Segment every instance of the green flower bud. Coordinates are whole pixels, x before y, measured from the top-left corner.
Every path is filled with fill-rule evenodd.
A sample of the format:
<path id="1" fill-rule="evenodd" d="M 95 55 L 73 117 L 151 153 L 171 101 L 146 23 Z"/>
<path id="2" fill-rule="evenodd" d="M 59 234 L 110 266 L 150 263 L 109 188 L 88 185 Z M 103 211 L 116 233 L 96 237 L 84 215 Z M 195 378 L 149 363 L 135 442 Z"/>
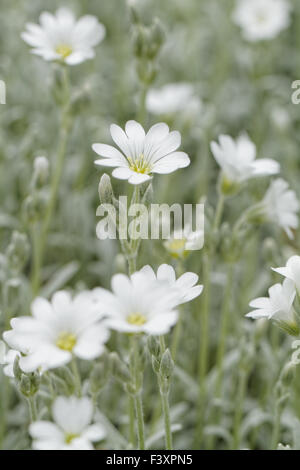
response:
<path id="1" fill-rule="evenodd" d="M 17 271 L 17 272 L 21 271 L 23 267 L 26 263 L 28 259 L 30 249 L 27 237 L 26 235 L 18 232 L 14 231 L 12 235 L 11 242 L 7 248 L 6 255 L 8 263 L 9 269 L 13 271 Z"/>
<path id="2" fill-rule="evenodd" d="M 39 374 L 34 372 L 35 373 L 27 374 L 23 374 L 19 383 L 20 390 L 23 395 L 28 398 L 33 396 L 38 392 L 40 383 L 40 378 Z"/>
<path id="3" fill-rule="evenodd" d="M 160 371 L 160 363 L 159 359 L 158 359 L 154 356 L 152 356 L 152 366 L 155 373 L 158 374 Z"/>
<path id="4" fill-rule="evenodd" d="M 23 373 L 23 372 L 20 367 L 19 364 L 20 357 L 18 356 L 17 356 L 14 361 L 13 366 L 13 370 L 14 376 L 17 381 L 21 381 Z"/>
<path id="5" fill-rule="evenodd" d="M 153 24 L 150 29 L 149 47 L 148 48 L 147 54 L 150 59 L 154 59 L 156 57 L 165 41 L 165 37 L 166 37 L 164 28 L 161 22 L 158 18 L 155 18 Z"/>
<path id="6" fill-rule="evenodd" d="M 100 180 L 98 188 L 99 195 L 100 201 L 103 204 L 113 204 L 114 195 L 113 190 L 111 183 L 110 177 L 106 174 L 103 174 Z"/>
<path id="7" fill-rule="evenodd" d="M 147 342 L 148 347 L 150 354 L 154 356 L 157 359 L 160 355 L 160 344 L 156 336 L 149 336 Z"/>
<path id="8" fill-rule="evenodd" d="M 129 383 L 132 379 L 129 369 L 125 363 L 121 361 L 120 356 L 116 353 L 114 352 L 110 354 L 110 358 L 112 366 L 112 373 L 115 378 L 120 381 L 124 383 Z"/>
<path id="9" fill-rule="evenodd" d="M 34 163 L 34 168 L 33 181 L 34 187 L 40 187 L 44 186 L 47 182 L 49 175 L 49 163 L 48 159 L 44 156 L 40 156 L 35 158 Z"/>
<path id="10" fill-rule="evenodd" d="M 170 379 L 173 373 L 174 367 L 174 362 L 173 360 L 170 352 L 169 349 L 165 349 L 167 350 L 163 353 L 160 365 L 160 373 L 163 378 Z"/>

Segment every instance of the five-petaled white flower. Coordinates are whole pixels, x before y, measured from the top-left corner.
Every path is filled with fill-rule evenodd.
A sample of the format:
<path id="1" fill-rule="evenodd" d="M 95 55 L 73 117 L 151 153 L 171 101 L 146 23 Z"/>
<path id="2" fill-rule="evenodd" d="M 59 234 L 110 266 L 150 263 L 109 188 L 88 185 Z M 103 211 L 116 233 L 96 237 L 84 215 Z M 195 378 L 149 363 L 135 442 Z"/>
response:
<path id="1" fill-rule="evenodd" d="M 295 255 L 295 256 L 290 257 L 288 261 L 287 262 L 285 267 L 273 268 L 272 269 L 276 272 L 291 280 L 294 284 L 299 294 L 300 294 L 300 256 Z"/>
<path id="2" fill-rule="evenodd" d="M 59 291 L 53 295 L 51 303 L 43 298 L 36 298 L 32 304 L 32 317 L 26 316 L 11 319 L 12 330 L 6 331 L 3 336 L 10 347 L 26 355 L 20 358 L 20 366 L 23 371 L 30 372 L 40 368 L 44 370 L 59 367 L 71 361 L 72 357 L 76 356 L 81 359 L 91 360 L 101 355 L 105 343 L 108 339 L 109 333 L 103 322 L 99 322 L 104 313 L 92 292 L 84 291 L 73 298 L 67 291 Z"/>
<path id="3" fill-rule="evenodd" d="M 279 173 L 280 169 L 280 165 L 275 161 L 271 159 L 261 159 L 255 160 L 256 156 L 256 145 L 245 135 L 241 135 L 235 142 L 229 135 L 221 135 L 219 138 L 219 143 L 215 142 L 211 142 L 211 149 L 215 159 L 222 169 L 224 178 L 228 185 L 240 184 L 248 179 L 261 176 L 273 175 Z"/>
<path id="4" fill-rule="evenodd" d="M 273 321 L 290 334 L 295 335 L 299 334 L 300 330 L 296 320 L 293 304 L 296 293 L 294 285 L 292 281 L 286 278 L 282 284 L 274 284 L 269 290 L 269 297 L 257 298 L 250 302 L 250 307 L 256 309 L 245 316 L 255 319 L 266 318 Z"/>
<path id="5" fill-rule="evenodd" d="M 21 356 L 20 352 L 19 352 L 15 350 L 11 349 L 7 351 L 4 341 L 0 341 L 0 364 L 4 366 L 3 371 L 5 375 L 11 378 L 14 378 L 14 363 L 16 358 Z"/>
<path id="6" fill-rule="evenodd" d="M 191 272 L 187 272 L 182 275 L 176 280 L 176 274 L 174 269 L 171 265 L 163 264 L 159 266 L 156 275 L 151 266 L 147 265 L 142 268 L 140 272 L 144 273 L 148 276 L 150 280 L 156 280 L 164 282 L 167 282 L 172 289 L 176 289 L 178 292 L 178 304 L 182 304 L 190 301 L 197 297 L 202 293 L 203 287 L 202 285 L 196 285 L 198 281 L 198 275 Z"/>
<path id="7" fill-rule="evenodd" d="M 105 430 L 101 424 L 90 424 L 93 417 L 93 408 L 92 403 L 87 397 L 77 398 L 73 397 L 59 397 L 55 400 L 52 408 L 52 412 L 54 423 L 49 421 L 36 421 L 30 425 L 29 431 L 33 439 L 33 449 L 38 450 L 94 450 L 93 442 L 97 442 L 103 439 L 106 435 Z"/>
<path id="8" fill-rule="evenodd" d="M 194 86 L 188 83 L 170 83 L 158 89 L 150 89 L 147 95 L 146 101 L 146 105 L 149 112 L 160 115 L 164 114 L 185 113 L 195 114 L 200 112 L 202 105 L 200 99 L 196 96 Z"/>
<path id="9" fill-rule="evenodd" d="M 101 288 L 95 289 L 95 294 L 98 294 L 99 301 L 105 309 L 107 316 L 106 323 L 109 328 L 126 333 L 145 333 L 151 335 L 162 335 L 168 333 L 172 326 L 177 322 L 178 313 L 174 308 L 181 303 L 182 299 L 177 288 L 170 288 L 169 282 L 162 282 L 155 279 L 149 279 L 149 274 L 140 271 L 134 273 L 131 277 L 121 274 L 114 275 L 112 279 L 112 292 L 106 290 Z"/>
<path id="10" fill-rule="evenodd" d="M 115 167 L 112 175 L 117 178 L 125 180 L 134 185 L 140 184 L 151 179 L 153 173 L 164 174 L 172 173 L 178 169 L 187 167 L 190 163 L 190 159 L 186 153 L 176 151 L 181 143 L 181 134 L 177 131 L 169 132 L 169 127 L 164 123 L 160 123 L 151 127 L 146 135 L 142 125 L 132 120 L 126 123 L 125 132 L 118 126 L 114 124 L 111 125 L 110 130 L 112 138 L 121 151 L 109 145 L 101 144 L 94 144 L 92 148 L 96 153 L 104 158 L 96 160 L 94 164 L 110 167 Z"/>
<path id="11" fill-rule="evenodd" d="M 238 0 L 236 8 L 233 15 L 233 21 L 242 28 L 245 39 L 252 41 L 267 40 L 272 39 L 277 36 L 280 32 L 288 27 L 290 23 L 290 4 L 285 0 Z"/>
<path id="12" fill-rule="evenodd" d="M 101 42 L 105 35 L 105 27 L 98 21 L 96 17 L 89 15 L 84 16 L 77 21 L 72 12 L 65 8 L 60 8 L 55 15 L 45 12 L 40 15 L 40 25 L 28 23 L 26 32 L 22 33 L 23 40 L 33 48 L 32 53 L 41 56 L 48 61 L 62 61 L 69 65 L 76 65 L 94 57 L 95 56 L 94 47 Z"/>
<path id="13" fill-rule="evenodd" d="M 297 229 L 299 223 L 297 214 L 300 208 L 300 205 L 295 192 L 289 189 L 288 183 L 282 179 L 278 178 L 272 182 L 262 202 L 262 211 L 264 216 L 270 221 L 275 223 L 283 229 L 291 240 L 293 237 L 292 229 Z"/>

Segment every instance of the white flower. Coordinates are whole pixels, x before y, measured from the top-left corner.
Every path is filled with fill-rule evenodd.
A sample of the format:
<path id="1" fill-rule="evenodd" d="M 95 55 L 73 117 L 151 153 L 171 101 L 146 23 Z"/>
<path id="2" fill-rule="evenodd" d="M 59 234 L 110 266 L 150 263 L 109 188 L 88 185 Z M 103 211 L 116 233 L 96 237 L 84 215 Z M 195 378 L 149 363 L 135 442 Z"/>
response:
<path id="1" fill-rule="evenodd" d="M 103 427 L 99 424 L 90 424 L 93 416 L 93 407 L 91 401 L 86 397 L 81 398 L 71 397 L 58 397 L 54 402 L 52 409 L 54 423 L 49 421 L 36 421 L 30 425 L 29 431 L 33 439 L 33 449 L 38 450 L 94 450 L 92 442 L 97 442 L 101 440 L 105 437 L 106 433 Z"/>
<path id="2" fill-rule="evenodd" d="M 127 180 L 132 184 L 139 184 L 151 179 L 153 173 L 165 174 L 174 172 L 178 169 L 187 167 L 191 161 L 186 153 L 176 151 L 181 143 L 181 134 L 177 131 L 169 132 L 169 127 L 164 123 L 160 123 L 151 127 L 146 135 L 142 125 L 132 120 L 126 123 L 125 129 L 126 133 L 117 125 L 112 124 L 110 128 L 111 135 L 113 140 L 122 152 L 112 146 L 103 144 L 94 144 L 92 148 L 96 153 L 104 158 L 95 161 L 95 164 L 110 167 L 116 167 L 112 174 L 116 178 Z"/>
<path id="3" fill-rule="evenodd" d="M 179 297 L 178 289 L 172 289 L 168 282 L 159 282 L 155 279 L 149 279 L 148 273 L 140 272 L 136 272 L 130 278 L 120 273 L 112 277 L 112 292 L 99 288 L 94 291 L 98 293 L 99 302 L 104 306 L 108 316 L 106 323 L 109 328 L 126 333 L 145 333 L 151 335 L 162 335 L 168 333 L 172 326 L 177 322 L 178 314 L 174 309 L 182 301 Z"/>
<path id="4" fill-rule="evenodd" d="M 291 334 L 295 335 L 299 334 L 300 331 L 295 318 L 295 312 L 293 308 L 293 304 L 296 293 L 293 282 L 288 279 L 285 279 L 282 285 L 280 284 L 273 285 L 269 290 L 269 297 L 258 298 L 250 302 L 249 306 L 256 309 L 245 316 L 255 319 L 266 318 L 274 321 L 281 327 Z"/>
<path id="5" fill-rule="evenodd" d="M 211 149 L 215 159 L 222 169 L 226 180 L 231 183 L 239 184 L 251 178 L 262 176 L 273 175 L 279 173 L 280 169 L 280 165 L 275 161 L 271 159 L 261 159 L 255 160 L 256 156 L 256 145 L 245 135 L 241 135 L 235 142 L 229 135 L 221 135 L 219 138 L 219 143 L 215 142 L 211 142 Z"/>
<path id="6" fill-rule="evenodd" d="M 193 230 L 189 224 L 185 224 L 184 230 L 178 230 L 174 231 L 170 239 L 166 240 L 164 243 L 164 245 L 167 250 L 174 258 L 178 258 L 183 257 L 187 255 L 189 251 L 199 250 L 203 247 L 204 243 L 204 230 L 191 231 Z"/>
<path id="7" fill-rule="evenodd" d="M 163 264 L 159 266 L 156 275 L 151 266 L 147 265 L 142 268 L 140 272 L 144 273 L 148 276 L 150 280 L 156 280 L 168 283 L 171 288 L 178 291 L 178 304 L 182 304 L 190 301 L 197 297 L 202 293 L 203 287 L 202 285 L 196 285 L 198 281 L 198 275 L 191 272 L 187 272 L 182 275 L 177 279 L 176 278 L 175 270 L 171 265 Z"/>
<path id="8" fill-rule="evenodd" d="M 276 268 L 272 268 L 273 270 L 274 271 L 282 275 L 293 282 L 298 292 L 300 293 L 300 256 L 294 256 L 290 257 L 285 267 Z"/>
<path id="9" fill-rule="evenodd" d="M 48 61 L 62 61 L 69 65 L 76 65 L 94 57 L 95 56 L 94 47 L 101 42 L 105 35 L 105 27 L 99 23 L 96 17 L 89 15 L 84 16 L 77 21 L 72 12 L 65 8 L 60 8 L 55 15 L 45 12 L 40 15 L 40 25 L 29 23 L 26 25 L 28 30 L 21 35 L 24 41 L 32 47 L 32 53 L 41 56 Z"/>
<path id="10" fill-rule="evenodd" d="M 160 115 L 163 114 L 171 114 L 179 112 L 185 113 L 189 111 L 193 114 L 200 112 L 202 105 L 200 99 L 196 96 L 194 86 L 188 83 L 170 83 L 158 89 L 150 89 L 147 95 L 146 102 L 146 106 L 149 112 Z"/>
<path id="11" fill-rule="evenodd" d="M 285 0 L 238 0 L 236 8 L 233 15 L 233 19 L 237 25 L 241 26 L 245 38 L 250 41 L 255 41 L 272 39 L 277 36 L 280 32 L 288 27 L 290 23 L 290 4 Z"/>
<path id="12" fill-rule="evenodd" d="M 12 330 L 5 332 L 3 336 L 5 341 L 13 348 L 27 355 L 20 358 L 20 366 L 23 371 L 30 372 L 40 368 L 44 370 L 59 367 L 71 361 L 73 355 L 81 359 L 91 360 L 101 355 L 105 343 L 109 336 L 107 329 L 99 321 L 104 315 L 98 302 L 90 292 L 83 292 L 77 295 L 72 299 L 70 294 L 64 290 L 53 294 L 51 303 L 43 298 L 36 298 L 32 304 L 32 317 L 28 316 L 11 319 Z"/>
<path id="13" fill-rule="evenodd" d="M 13 371 L 14 364 L 16 357 L 21 357 L 21 356 L 20 352 L 11 349 L 7 351 L 6 352 L 6 347 L 4 342 L 0 340 L 0 364 L 4 366 L 3 371 L 5 375 L 11 378 L 14 378 L 14 369 Z"/>
<path id="14" fill-rule="evenodd" d="M 278 178 L 272 182 L 262 202 L 264 215 L 268 220 L 277 224 L 285 231 L 289 238 L 293 238 L 292 229 L 298 229 L 298 220 L 297 213 L 300 207 L 296 194 L 293 190 L 288 189 L 288 183 L 282 179 Z"/>

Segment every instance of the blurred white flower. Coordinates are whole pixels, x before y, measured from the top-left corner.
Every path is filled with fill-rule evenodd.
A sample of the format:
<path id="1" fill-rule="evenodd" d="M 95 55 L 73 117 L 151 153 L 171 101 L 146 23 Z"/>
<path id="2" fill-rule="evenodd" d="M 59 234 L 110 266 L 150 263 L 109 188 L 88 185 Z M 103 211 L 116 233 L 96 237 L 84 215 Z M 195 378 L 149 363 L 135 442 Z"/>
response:
<path id="1" fill-rule="evenodd" d="M 140 271 L 148 276 L 150 280 L 156 280 L 168 283 L 170 287 L 175 288 L 178 292 L 179 298 L 178 303 L 181 304 L 188 302 L 199 296 L 202 293 L 203 287 L 202 285 L 196 285 L 198 281 L 198 275 L 191 272 L 187 272 L 182 275 L 176 280 L 176 274 L 174 269 L 171 265 L 163 264 L 159 266 L 156 274 L 150 265 L 144 266 Z"/>
<path id="2" fill-rule="evenodd" d="M 276 268 L 272 268 L 272 270 L 282 275 L 293 282 L 299 294 L 300 294 L 300 256 L 291 256 L 287 262 L 285 267 Z"/>
<path id="3" fill-rule="evenodd" d="M 300 205 L 295 192 L 289 189 L 288 183 L 282 179 L 278 178 L 272 182 L 262 202 L 264 215 L 268 220 L 277 224 L 284 230 L 291 240 L 293 237 L 292 229 L 297 229 L 299 223 L 297 214 L 300 208 Z"/>
<path id="4" fill-rule="evenodd" d="M 272 39 L 277 36 L 280 32 L 288 27 L 290 23 L 290 3 L 286 0 L 238 0 L 237 3 L 236 8 L 233 14 L 233 19 L 236 24 L 241 27 L 245 38 L 250 41 L 255 41 Z"/>
<path id="5" fill-rule="evenodd" d="M 23 371 L 30 372 L 40 367 L 44 370 L 59 367 L 71 361 L 72 357 L 76 356 L 81 359 L 91 360 L 101 355 L 105 343 L 109 336 L 108 330 L 98 321 L 104 316 L 100 305 L 91 292 L 86 291 L 79 294 L 72 299 L 70 294 L 65 291 L 59 291 L 53 295 L 51 303 L 43 298 L 36 298 L 32 304 L 32 317 L 26 316 L 11 319 L 12 330 L 6 331 L 3 336 L 8 345 L 26 355 L 20 358 L 20 366 Z"/>
<path id="6" fill-rule="evenodd" d="M 299 327 L 296 321 L 295 312 L 293 308 L 293 304 L 296 293 L 293 282 L 286 278 L 282 284 L 276 284 L 271 287 L 268 292 L 270 297 L 263 297 L 255 299 L 249 303 L 250 307 L 254 308 L 255 310 L 247 314 L 247 317 L 255 319 L 266 318 L 273 321 L 292 335 L 296 335 L 300 332 Z"/>
<path id="7" fill-rule="evenodd" d="M 46 11 L 40 15 L 40 26 L 29 22 L 26 26 L 28 30 L 20 35 L 26 43 L 33 47 L 32 53 L 41 56 L 48 61 L 62 61 L 69 65 L 76 65 L 94 57 L 95 56 L 94 47 L 101 42 L 105 35 L 105 27 L 100 23 L 96 17 L 89 15 L 84 16 L 77 21 L 73 13 L 69 9 L 63 8 L 59 8 L 54 16 Z"/>
<path id="8" fill-rule="evenodd" d="M 109 328 L 126 333 L 145 333 L 151 335 L 162 335 L 168 333 L 173 325 L 177 322 L 178 313 L 173 309 L 182 302 L 177 288 L 172 289 L 168 282 L 160 282 L 155 279 L 149 279 L 149 274 L 140 271 L 135 273 L 130 277 L 119 273 L 112 277 L 112 292 L 106 290 L 101 288 L 95 289 L 96 294 L 98 291 L 99 300 L 106 310 L 108 317 L 105 322 Z"/>
<path id="9" fill-rule="evenodd" d="M 11 349 L 7 351 L 6 348 L 4 341 L 0 341 L 0 364 L 4 366 L 3 371 L 5 375 L 11 378 L 14 378 L 14 369 L 13 371 L 14 364 L 16 357 L 21 357 L 21 356 L 20 352 Z"/>
<path id="10" fill-rule="evenodd" d="M 189 251 L 198 250 L 202 248 L 204 244 L 204 229 L 202 230 L 192 231 L 190 224 L 186 224 L 183 231 L 178 230 L 173 232 L 172 236 L 164 242 L 164 246 L 169 253 L 175 258 L 181 258 L 186 256 Z"/>
<path id="11" fill-rule="evenodd" d="M 200 99 L 196 96 L 194 86 L 188 83 L 170 83 L 158 89 L 150 89 L 147 95 L 146 102 L 146 106 L 149 112 L 160 115 L 165 114 L 171 114 L 179 112 L 184 113 L 190 112 L 192 114 L 200 113 L 202 105 Z"/>
<path id="12" fill-rule="evenodd" d="M 222 169 L 223 171 L 225 180 L 230 184 L 239 184 L 251 178 L 262 176 L 273 175 L 279 173 L 280 169 L 280 165 L 275 161 L 271 159 L 261 159 L 255 160 L 256 156 L 256 145 L 249 139 L 247 135 L 241 135 L 236 141 L 227 135 L 221 135 L 219 138 L 219 143 L 215 142 L 211 142 L 211 149 L 215 159 Z"/>
<path id="13" fill-rule="evenodd" d="M 186 153 L 176 151 L 181 143 L 181 134 L 177 131 L 169 132 L 169 127 L 164 123 L 160 123 L 151 127 L 146 135 L 142 125 L 132 120 L 126 123 L 125 129 L 126 133 L 118 126 L 114 124 L 111 125 L 110 130 L 112 138 L 121 151 L 109 145 L 101 144 L 94 144 L 92 148 L 96 153 L 104 158 L 95 161 L 95 164 L 103 166 L 115 167 L 112 175 L 119 179 L 125 180 L 134 185 L 142 183 L 151 179 L 153 173 L 164 174 L 172 173 L 178 169 L 187 167 L 190 163 L 190 159 Z"/>
<path id="14" fill-rule="evenodd" d="M 93 442 L 97 442 L 101 440 L 105 437 L 106 433 L 102 425 L 98 424 L 90 424 L 93 416 L 93 409 L 92 402 L 86 397 L 81 398 L 71 397 L 59 397 L 54 401 L 52 412 L 54 423 L 49 421 L 36 421 L 30 425 L 29 431 L 33 439 L 32 447 L 36 450 L 94 450 Z"/>

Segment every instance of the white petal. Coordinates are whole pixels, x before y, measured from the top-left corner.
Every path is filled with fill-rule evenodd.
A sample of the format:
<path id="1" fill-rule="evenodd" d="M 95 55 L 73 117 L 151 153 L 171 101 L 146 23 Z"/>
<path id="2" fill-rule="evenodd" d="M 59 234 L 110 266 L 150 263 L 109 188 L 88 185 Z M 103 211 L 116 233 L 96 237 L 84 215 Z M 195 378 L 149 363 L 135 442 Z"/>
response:
<path id="1" fill-rule="evenodd" d="M 109 331 L 105 328 L 103 323 L 97 325 L 93 325 L 86 329 L 80 336 L 73 350 L 73 353 L 80 358 L 86 360 L 91 360 L 96 358 L 100 356 L 103 351 L 105 342 L 109 339 Z"/>
<path id="2" fill-rule="evenodd" d="M 131 155 L 130 156 L 131 151 L 128 138 L 124 131 L 118 126 L 114 124 L 110 125 L 110 130 L 113 141 L 115 142 L 125 155 L 125 156 L 130 157 Z"/>
<path id="3" fill-rule="evenodd" d="M 82 437 L 87 440 L 89 441 L 96 442 L 101 440 L 106 437 L 106 432 L 104 427 L 100 424 L 98 423 L 90 426 L 82 433 Z"/>
<path id="4" fill-rule="evenodd" d="M 52 408 L 53 417 L 55 421 L 65 432 L 75 434 L 79 434 L 90 424 L 92 417 L 93 411 L 93 407 L 91 401 L 87 397 L 79 398 L 73 397 L 58 397 L 55 401 Z"/>
<path id="5" fill-rule="evenodd" d="M 133 172 L 129 178 L 128 181 L 130 184 L 138 185 L 150 180 L 152 178 L 150 175 Z"/>
<path id="6" fill-rule="evenodd" d="M 159 266 L 157 273 L 157 278 L 160 280 L 166 280 L 170 282 L 170 283 L 174 283 L 176 281 L 176 277 L 174 268 L 171 265 L 163 264 Z"/>
<path id="7" fill-rule="evenodd" d="M 51 422 L 47 421 L 36 421 L 30 425 L 29 430 L 30 435 L 35 439 L 43 440 L 46 439 L 52 440 L 52 439 L 56 440 L 60 440 L 61 439 L 63 443 L 63 441 L 64 435 L 61 430 L 57 427 L 57 425 Z"/>
<path id="8" fill-rule="evenodd" d="M 112 176 L 119 179 L 124 180 L 126 180 L 130 178 L 133 173 L 128 167 L 121 167 L 123 168 L 118 167 L 112 172 Z"/>
<path id="9" fill-rule="evenodd" d="M 153 167 L 153 173 L 166 174 L 173 172 L 180 168 L 185 168 L 190 164 L 190 160 L 187 154 L 183 152 L 175 152 L 171 154 L 163 157 L 160 160 L 156 161 Z"/>

